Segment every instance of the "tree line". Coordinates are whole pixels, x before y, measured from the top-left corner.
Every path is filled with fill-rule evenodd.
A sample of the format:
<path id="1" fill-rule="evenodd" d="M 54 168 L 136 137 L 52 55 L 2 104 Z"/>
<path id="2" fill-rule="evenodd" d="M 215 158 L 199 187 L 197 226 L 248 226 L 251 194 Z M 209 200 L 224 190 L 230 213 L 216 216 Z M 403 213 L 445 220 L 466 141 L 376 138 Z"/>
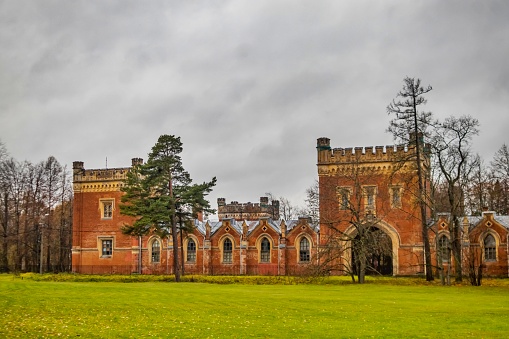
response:
<path id="1" fill-rule="evenodd" d="M 72 189 L 70 175 L 65 166 L 61 165 L 54 156 L 49 156 L 46 160 L 35 164 L 28 161 L 19 161 L 10 156 L 4 144 L 0 140 L 0 272 L 12 271 L 51 272 L 60 272 L 69 271 L 71 267 L 72 229 Z"/>

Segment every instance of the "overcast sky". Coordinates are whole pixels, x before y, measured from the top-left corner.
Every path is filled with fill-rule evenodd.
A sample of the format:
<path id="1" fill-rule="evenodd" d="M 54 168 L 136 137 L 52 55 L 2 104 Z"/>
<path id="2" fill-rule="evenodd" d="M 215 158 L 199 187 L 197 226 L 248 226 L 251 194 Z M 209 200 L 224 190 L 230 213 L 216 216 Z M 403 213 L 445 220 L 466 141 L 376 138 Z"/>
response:
<path id="1" fill-rule="evenodd" d="M 70 169 L 74 160 L 84 161 L 86 168 L 105 168 L 122 167 L 130 166 L 132 157 L 145 158 L 161 134 L 180 135 L 184 145 L 183 164 L 197 183 L 217 177 L 218 183 L 210 198 L 214 208 L 218 197 L 245 202 L 256 202 L 266 192 L 289 198 L 295 205 L 303 205 L 306 190 L 317 177 L 315 139 L 329 136 L 332 147 L 374 146 L 392 144 L 392 136 L 386 132 L 390 118 L 385 109 L 402 87 L 404 76 L 416 77 L 433 86 L 425 108 L 441 119 L 450 116 L 470 115 L 480 120 L 481 133 L 472 144 L 488 164 L 495 151 L 509 141 L 509 1 L 337 1 L 290 0 L 286 1 L 38 1 L 0 0 L 0 138 L 13 158 L 37 163 L 52 155 Z"/>

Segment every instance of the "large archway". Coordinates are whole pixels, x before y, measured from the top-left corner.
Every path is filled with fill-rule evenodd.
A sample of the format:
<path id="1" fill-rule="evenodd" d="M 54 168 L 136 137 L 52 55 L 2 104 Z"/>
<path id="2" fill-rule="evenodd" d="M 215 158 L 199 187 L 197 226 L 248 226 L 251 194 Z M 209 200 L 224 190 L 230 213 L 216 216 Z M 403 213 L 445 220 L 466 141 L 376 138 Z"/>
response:
<path id="1" fill-rule="evenodd" d="M 360 263 L 357 257 L 365 257 L 365 270 L 366 275 L 394 275 L 393 264 L 393 244 L 390 236 L 378 227 L 372 225 L 362 236 L 358 233 L 352 242 L 351 268 L 352 266 L 355 275 L 356 274 Z"/>

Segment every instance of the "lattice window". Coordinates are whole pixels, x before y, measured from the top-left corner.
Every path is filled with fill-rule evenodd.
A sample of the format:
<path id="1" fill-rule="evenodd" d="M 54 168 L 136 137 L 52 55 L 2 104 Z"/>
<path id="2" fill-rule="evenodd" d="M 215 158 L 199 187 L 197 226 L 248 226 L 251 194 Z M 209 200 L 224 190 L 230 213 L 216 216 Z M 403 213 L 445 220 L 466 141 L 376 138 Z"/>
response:
<path id="1" fill-rule="evenodd" d="M 270 243 L 268 239 L 264 237 L 261 242 L 260 261 L 263 262 L 267 263 L 270 262 Z"/>
<path id="2" fill-rule="evenodd" d="M 112 254 L 112 239 L 105 239 L 101 241 L 102 249 L 102 256 L 111 256 Z"/>
<path id="3" fill-rule="evenodd" d="M 160 262 L 160 243 L 157 239 L 152 242 L 151 251 L 151 256 L 152 262 L 156 263 Z"/>
<path id="4" fill-rule="evenodd" d="M 496 252 L 496 241 L 493 235 L 489 234 L 484 239 L 484 260 L 489 261 L 496 261 L 497 257 Z"/>
<path id="5" fill-rule="evenodd" d="M 112 200 L 102 200 L 100 201 L 101 217 L 103 219 L 111 219 L 113 215 L 114 203 L 114 201 Z"/>
<path id="6" fill-rule="evenodd" d="M 232 263 L 232 256 L 233 250 L 232 241 L 228 238 L 224 240 L 223 245 L 223 263 Z"/>
<path id="7" fill-rule="evenodd" d="M 196 262 L 196 244 L 194 240 L 193 239 L 189 239 L 187 245 L 187 254 L 186 261 L 189 262 Z"/>
<path id="8" fill-rule="evenodd" d="M 304 237 L 300 240 L 299 245 L 299 261 L 302 262 L 309 262 L 310 260 L 310 245 L 309 240 L 305 237 Z"/>
<path id="9" fill-rule="evenodd" d="M 364 186 L 365 202 L 365 208 L 370 211 L 373 212 L 375 209 L 376 187 L 374 186 L 366 186 L 365 188 Z"/>
<path id="10" fill-rule="evenodd" d="M 350 189 L 347 187 L 338 187 L 337 192 L 338 197 L 339 201 L 339 206 L 341 210 L 348 210 L 350 207 Z"/>

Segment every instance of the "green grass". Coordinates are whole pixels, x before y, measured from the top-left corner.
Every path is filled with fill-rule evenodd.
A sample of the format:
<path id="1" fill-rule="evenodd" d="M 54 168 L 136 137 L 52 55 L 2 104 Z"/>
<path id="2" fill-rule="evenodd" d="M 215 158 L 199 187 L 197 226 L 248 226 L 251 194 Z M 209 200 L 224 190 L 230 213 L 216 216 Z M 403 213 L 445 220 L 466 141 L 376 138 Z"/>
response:
<path id="1" fill-rule="evenodd" d="M 101 338 L 107 337 L 122 338 L 158 337 L 163 338 L 296 338 L 379 337 L 401 338 L 416 337 L 488 338 L 509 336 L 509 287 L 506 279 L 492 286 L 472 287 L 463 285 L 446 287 L 427 284 L 415 279 L 376 279 L 365 285 L 350 284 L 344 279 L 321 280 L 314 284 L 292 284 L 300 281 L 284 280 L 282 284 L 259 285 L 248 279 L 248 284 L 172 283 L 154 281 L 134 283 L 113 282 L 37 281 L 33 279 L 70 280 L 73 275 L 55 277 L 32 275 L 23 276 L 0 275 L 0 338 L 72 337 Z"/>

